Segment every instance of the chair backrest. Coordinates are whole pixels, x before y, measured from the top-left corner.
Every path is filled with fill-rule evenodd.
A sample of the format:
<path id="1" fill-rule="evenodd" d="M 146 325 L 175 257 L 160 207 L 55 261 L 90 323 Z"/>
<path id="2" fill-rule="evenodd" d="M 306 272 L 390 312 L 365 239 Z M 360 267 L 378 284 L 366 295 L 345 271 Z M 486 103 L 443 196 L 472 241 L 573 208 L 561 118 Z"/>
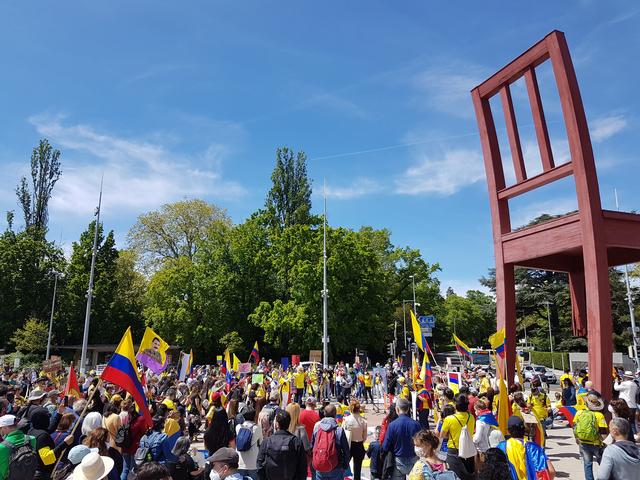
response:
<path id="1" fill-rule="evenodd" d="M 579 210 L 584 221 L 601 212 L 600 196 L 590 137 L 577 80 L 564 34 L 558 31 L 553 31 L 487 80 L 471 91 L 476 113 L 485 162 L 492 214 L 501 234 L 509 233 L 511 229 L 508 200 L 515 197 L 568 176 L 574 175 Z M 547 60 L 551 62 L 560 99 L 570 152 L 571 161 L 559 166 L 555 165 L 535 68 Z M 529 177 L 526 170 L 510 88 L 511 84 L 524 76 L 542 164 L 542 173 Z M 489 101 L 496 94 L 500 95 L 516 180 L 514 185 L 506 186 L 496 129 Z"/>

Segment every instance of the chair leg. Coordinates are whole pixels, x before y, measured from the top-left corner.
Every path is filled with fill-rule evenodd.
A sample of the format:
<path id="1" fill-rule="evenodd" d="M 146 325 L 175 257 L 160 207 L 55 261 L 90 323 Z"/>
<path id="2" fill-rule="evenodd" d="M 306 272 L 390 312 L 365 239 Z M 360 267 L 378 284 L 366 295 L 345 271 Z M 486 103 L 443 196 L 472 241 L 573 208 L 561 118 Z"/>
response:
<path id="1" fill-rule="evenodd" d="M 511 385 L 514 381 L 516 346 L 516 324 L 515 285 L 514 266 L 510 264 L 496 264 L 496 272 L 497 324 L 498 329 L 505 328 L 506 340 L 506 380 L 507 385 Z"/>
<path id="2" fill-rule="evenodd" d="M 568 272 L 572 311 L 572 320 L 573 334 L 576 336 L 587 336 L 586 294 L 585 289 L 585 279 L 583 267 L 581 266 L 577 270 Z"/>
<path id="3" fill-rule="evenodd" d="M 610 287 L 606 255 L 604 261 L 595 261 L 598 255 L 593 255 L 590 262 L 586 254 L 584 261 L 585 267 L 584 273 L 585 277 L 587 325 L 588 327 L 588 351 L 589 379 L 594 382 L 594 386 L 602 395 L 607 403 L 612 397 L 612 375 L 613 333 L 610 301 Z"/>

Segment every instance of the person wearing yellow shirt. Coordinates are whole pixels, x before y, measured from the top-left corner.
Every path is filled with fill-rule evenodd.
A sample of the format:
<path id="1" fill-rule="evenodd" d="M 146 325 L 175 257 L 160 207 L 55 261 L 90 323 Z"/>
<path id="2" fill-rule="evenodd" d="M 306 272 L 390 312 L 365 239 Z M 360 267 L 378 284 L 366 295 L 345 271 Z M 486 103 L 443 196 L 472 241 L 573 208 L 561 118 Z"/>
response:
<path id="1" fill-rule="evenodd" d="M 468 411 L 468 400 L 466 395 L 461 394 L 456 397 L 455 403 L 456 413 L 448 416 L 443 420 L 442 427 L 439 435 L 442 440 L 447 439 L 447 464 L 450 470 L 456 473 L 461 479 L 474 478 L 475 466 L 475 457 L 464 459 L 458 456 L 458 451 L 461 433 L 463 426 L 466 426 L 470 436 L 473 437 L 475 430 L 475 419 Z"/>
<path id="2" fill-rule="evenodd" d="M 479 381 L 479 393 L 486 393 L 491 386 L 491 383 L 485 372 L 481 370 L 478 374 L 480 380 Z"/>
<path id="3" fill-rule="evenodd" d="M 603 438 L 608 434 L 607 424 L 604 415 L 601 413 L 604 408 L 604 401 L 595 394 L 588 394 L 585 399 L 587 410 L 578 410 L 574 418 L 574 435 L 578 444 L 583 463 L 584 475 L 585 479 L 590 480 L 594 479 L 593 472 L 593 462 L 594 458 L 599 464 L 604 450 Z"/>
<path id="4" fill-rule="evenodd" d="M 370 400 L 370 403 L 374 404 L 372 391 L 373 385 L 373 376 L 370 371 L 366 371 L 363 377 L 364 389 L 364 399 L 366 403 L 368 396 Z"/>
<path id="5" fill-rule="evenodd" d="M 534 386 L 528 400 L 532 412 L 538 420 L 545 428 L 552 425 L 553 419 L 551 416 L 551 403 L 549 398 L 545 392 L 538 386 Z"/>
<path id="6" fill-rule="evenodd" d="M 295 402 L 302 406 L 302 401 L 306 385 L 306 379 L 307 377 L 303 367 L 302 366 L 298 366 L 293 376 L 293 380 L 295 391 Z"/>
<path id="7" fill-rule="evenodd" d="M 565 369 L 559 380 L 559 383 L 561 386 L 564 385 L 564 380 L 567 379 L 571 380 L 572 384 L 574 381 L 573 377 L 570 373 L 570 371 L 569 369 Z"/>

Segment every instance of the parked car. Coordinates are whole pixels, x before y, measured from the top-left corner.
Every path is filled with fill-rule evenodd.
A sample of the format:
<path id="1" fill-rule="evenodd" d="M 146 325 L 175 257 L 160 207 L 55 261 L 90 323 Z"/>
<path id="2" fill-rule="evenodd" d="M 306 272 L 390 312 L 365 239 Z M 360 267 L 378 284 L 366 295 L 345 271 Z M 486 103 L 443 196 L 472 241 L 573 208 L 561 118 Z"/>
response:
<path id="1" fill-rule="evenodd" d="M 535 373 L 542 375 L 548 384 L 554 384 L 558 381 L 556 376 L 554 372 L 551 370 L 546 369 L 546 367 L 542 366 L 534 366 L 533 369 Z"/>

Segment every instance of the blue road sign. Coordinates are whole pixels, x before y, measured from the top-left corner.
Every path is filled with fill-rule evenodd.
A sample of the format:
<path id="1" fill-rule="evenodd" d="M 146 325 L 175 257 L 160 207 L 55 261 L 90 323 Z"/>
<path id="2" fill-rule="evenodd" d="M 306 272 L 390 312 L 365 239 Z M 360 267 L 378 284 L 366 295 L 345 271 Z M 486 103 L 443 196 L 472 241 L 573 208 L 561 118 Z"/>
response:
<path id="1" fill-rule="evenodd" d="M 434 328 L 436 320 L 435 321 L 435 316 L 431 315 L 427 316 L 419 316 L 417 320 L 421 328 Z"/>

